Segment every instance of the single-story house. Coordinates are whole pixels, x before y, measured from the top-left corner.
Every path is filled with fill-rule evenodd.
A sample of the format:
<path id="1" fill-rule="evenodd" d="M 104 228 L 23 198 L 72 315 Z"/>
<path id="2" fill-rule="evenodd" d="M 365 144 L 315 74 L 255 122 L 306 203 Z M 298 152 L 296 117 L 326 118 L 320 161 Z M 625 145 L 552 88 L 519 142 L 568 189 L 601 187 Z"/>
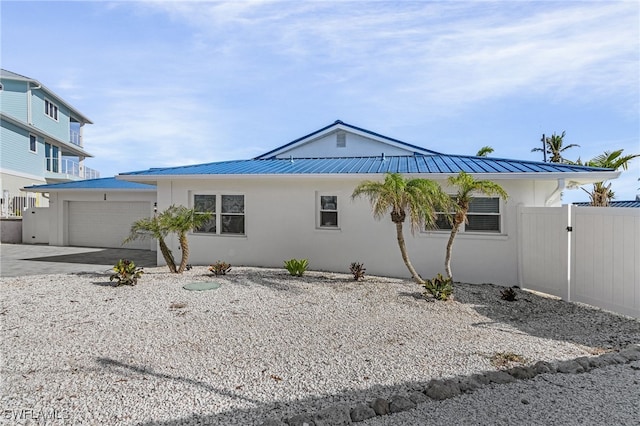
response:
<path id="1" fill-rule="evenodd" d="M 616 178 L 620 173 L 609 169 L 540 162 L 445 154 L 420 147 L 342 122 L 336 122 L 252 159 L 153 169 L 120 174 L 108 182 L 147 185 L 143 187 L 113 189 L 101 188 L 99 182 L 85 189 L 51 185 L 30 186 L 29 191 L 49 192 L 53 209 L 50 219 L 50 245 L 68 245 L 81 241 L 83 245 L 105 245 L 107 234 L 114 235 L 112 219 L 120 214 L 124 220 L 116 226 L 122 228 L 135 217 L 152 213 L 154 202 L 160 211 L 173 204 L 193 207 L 198 211 L 215 213 L 210 222 L 189 235 L 190 263 L 207 265 L 222 260 L 234 265 L 281 267 L 287 258 L 307 258 L 312 269 L 347 272 L 351 261 L 363 262 L 369 274 L 408 277 L 397 246 L 394 226 L 390 219 L 375 221 L 367 199 L 350 199 L 354 188 L 364 180 L 383 180 L 386 171 L 435 180 L 453 194 L 454 189 L 447 187 L 446 179 L 464 170 L 478 179 L 491 180 L 501 185 L 509 195 L 508 200 L 478 195 L 472 203 L 468 224 L 464 225 L 454 244 L 452 266 L 456 280 L 477 283 L 490 282 L 509 286 L 518 283 L 518 206 L 560 206 L 561 192 L 575 186 Z M 424 230 L 411 237 L 408 225 L 405 231 L 408 251 L 418 272 L 426 278 L 444 271 L 445 248 L 449 233 L 448 229 Z M 172 250 L 177 254 L 180 248 L 176 241 L 168 241 Z M 82 216 L 93 225 L 82 225 Z M 164 264 L 160 253 L 157 262 Z"/>

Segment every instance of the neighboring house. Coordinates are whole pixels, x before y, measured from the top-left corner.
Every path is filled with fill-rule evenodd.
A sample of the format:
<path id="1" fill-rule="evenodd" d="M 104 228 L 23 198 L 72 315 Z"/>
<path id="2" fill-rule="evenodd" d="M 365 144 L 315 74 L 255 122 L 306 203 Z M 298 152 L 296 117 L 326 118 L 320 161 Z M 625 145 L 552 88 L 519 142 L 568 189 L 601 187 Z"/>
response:
<path id="1" fill-rule="evenodd" d="M 83 165 L 85 158 L 93 156 L 84 149 L 83 128 L 85 124 L 93 124 L 89 119 L 37 80 L 2 69 L 0 73 L 0 117 L 1 123 L 0 144 L 0 183 L 2 216 L 20 216 L 24 207 L 47 206 L 47 199 L 41 195 L 33 193 L 21 193 L 20 188 L 36 184 L 52 183 L 99 177 L 99 173 Z"/>
<path id="2" fill-rule="evenodd" d="M 193 207 L 200 212 L 211 212 L 215 215 L 209 223 L 189 235 L 190 263 L 206 265 L 221 260 L 236 265 L 282 267 L 284 259 L 307 258 L 312 269 L 347 272 L 350 262 L 364 262 L 367 273 L 406 277 L 407 273 L 396 244 L 395 227 L 388 217 L 375 222 L 369 204 L 365 199 L 351 200 L 351 193 L 362 180 L 383 180 L 385 172 L 398 172 L 407 176 L 434 179 L 453 194 L 454 189 L 446 186 L 446 178 L 464 170 L 479 179 L 493 180 L 503 186 L 510 196 L 507 202 L 498 198 L 478 196 L 472 203 L 468 223 L 464 225 L 454 245 L 452 266 L 457 280 L 475 283 L 489 282 L 510 285 L 518 284 L 518 206 L 560 206 L 560 192 L 574 186 L 616 178 L 620 172 L 606 169 L 550 163 L 443 154 L 381 135 L 337 120 L 332 124 L 253 159 L 155 169 L 119 174 L 116 180 L 157 185 L 157 210 L 163 210 L 173 204 Z M 444 271 L 445 248 L 449 234 L 449 230 L 423 230 L 411 238 L 408 225 L 405 230 L 408 250 L 416 269 L 426 278 Z M 83 200 L 107 206 L 111 199 L 98 187 L 84 193 L 75 192 L 71 201 L 69 191 L 47 185 L 29 190 L 50 192 L 58 207 L 51 218 L 51 245 L 69 245 L 69 232 L 73 225 L 71 203 Z M 169 244 L 175 254 L 179 251 L 177 242 L 170 239 Z M 87 245 L 99 245 L 101 240 L 96 238 Z M 105 217 L 101 225 L 107 227 L 109 219 Z"/>

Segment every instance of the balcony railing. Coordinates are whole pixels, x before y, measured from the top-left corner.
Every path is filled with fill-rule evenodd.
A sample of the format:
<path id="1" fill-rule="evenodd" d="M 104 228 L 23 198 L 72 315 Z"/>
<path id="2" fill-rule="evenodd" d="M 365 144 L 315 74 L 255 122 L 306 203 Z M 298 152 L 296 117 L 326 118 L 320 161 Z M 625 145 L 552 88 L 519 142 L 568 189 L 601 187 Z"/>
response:
<path id="1" fill-rule="evenodd" d="M 82 142 L 80 133 L 73 130 L 71 130 L 70 133 L 70 142 L 75 145 L 82 147 Z"/>
<path id="2" fill-rule="evenodd" d="M 79 162 L 65 158 L 57 158 L 47 157 L 45 160 L 45 170 L 52 173 L 57 173 L 79 177 L 85 179 L 95 179 L 100 177 L 100 173 L 96 170 L 84 166 L 84 170 L 81 170 Z"/>

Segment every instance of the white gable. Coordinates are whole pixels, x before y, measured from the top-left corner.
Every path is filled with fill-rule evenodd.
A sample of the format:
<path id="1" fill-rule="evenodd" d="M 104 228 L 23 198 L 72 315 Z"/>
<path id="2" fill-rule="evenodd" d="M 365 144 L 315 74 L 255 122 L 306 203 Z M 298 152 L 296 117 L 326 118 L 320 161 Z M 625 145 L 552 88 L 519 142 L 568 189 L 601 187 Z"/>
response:
<path id="1" fill-rule="evenodd" d="M 412 155 L 417 152 L 424 154 L 434 153 L 425 149 L 355 127 L 337 120 L 335 123 L 288 144 L 275 149 L 256 158 L 321 158 L 354 157 L 389 156 Z"/>
<path id="2" fill-rule="evenodd" d="M 381 156 L 383 152 L 386 156 L 393 155 L 412 155 L 413 151 L 395 146 L 370 138 L 355 134 L 351 132 L 342 130 L 338 130 L 298 145 L 292 146 L 291 148 L 277 154 L 276 158 L 290 158 L 288 157 L 300 158 L 348 157 Z"/>

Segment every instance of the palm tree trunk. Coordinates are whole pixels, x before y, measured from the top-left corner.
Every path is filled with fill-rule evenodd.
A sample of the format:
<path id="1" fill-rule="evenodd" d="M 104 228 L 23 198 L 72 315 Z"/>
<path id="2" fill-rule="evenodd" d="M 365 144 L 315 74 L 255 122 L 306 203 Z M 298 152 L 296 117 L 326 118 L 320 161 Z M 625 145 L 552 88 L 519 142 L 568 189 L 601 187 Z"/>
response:
<path id="1" fill-rule="evenodd" d="M 176 269 L 175 261 L 171 252 L 167 245 L 162 237 L 158 238 L 159 243 L 161 252 L 169 269 L 170 269 L 170 272 L 175 273 L 177 272 Z"/>
<path id="2" fill-rule="evenodd" d="M 456 220 L 452 227 L 450 235 L 446 248 L 445 268 L 447 277 L 453 281 L 451 270 L 451 264 L 452 248 L 455 236 L 456 236 L 459 230 L 461 223 Z"/>
<path id="3" fill-rule="evenodd" d="M 399 247 L 401 252 L 402 258 L 404 262 L 411 274 L 413 279 L 419 284 L 424 284 L 424 282 L 418 274 L 412 264 L 410 260 L 407 252 L 404 238 L 403 233 L 403 227 L 402 222 L 396 222 L 397 239 Z"/>
<path id="4" fill-rule="evenodd" d="M 189 250 L 187 238 L 185 233 L 180 233 L 179 237 L 179 241 L 182 253 L 181 262 L 179 267 L 177 271 L 177 273 L 181 273 L 185 270 L 187 263 L 189 255 Z"/>

